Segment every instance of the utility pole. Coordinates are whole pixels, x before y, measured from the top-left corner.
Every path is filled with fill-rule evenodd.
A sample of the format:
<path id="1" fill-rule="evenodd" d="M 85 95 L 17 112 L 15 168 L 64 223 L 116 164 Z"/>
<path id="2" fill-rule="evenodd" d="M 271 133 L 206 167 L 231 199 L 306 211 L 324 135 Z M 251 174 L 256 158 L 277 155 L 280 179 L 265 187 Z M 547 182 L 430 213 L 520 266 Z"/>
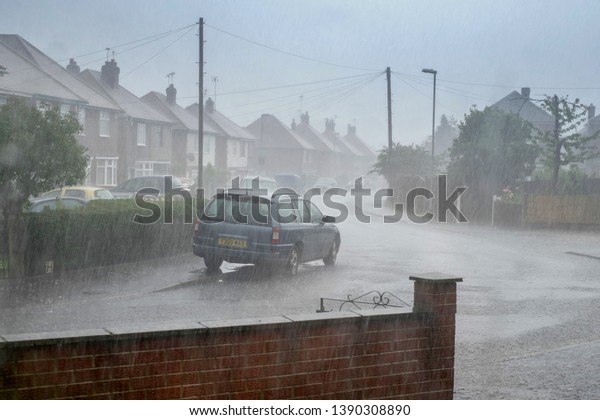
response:
<path id="1" fill-rule="evenodd" d="M 203 27 L 204 23 L 203 18 L 199 18 L 199 94 L 198 137 L 198 175 L 197 188 L 202 190 L 203 186 L 203 124 L 204 120 L 203 116 L 204 106 L 203 95 L 204 89 L 203 82 L 204 68 L 203 46 L 204 42 L 203 31 Z"/>
<path id="2" fill-rule="evenodd" d="M 390 153 L 393 145 L 392 136 L 392 121 L 391 98 L 391 74 L 390 67 L 386 67 L 387 85 L 387 101 L 388 123 L 388 146 Z"/>

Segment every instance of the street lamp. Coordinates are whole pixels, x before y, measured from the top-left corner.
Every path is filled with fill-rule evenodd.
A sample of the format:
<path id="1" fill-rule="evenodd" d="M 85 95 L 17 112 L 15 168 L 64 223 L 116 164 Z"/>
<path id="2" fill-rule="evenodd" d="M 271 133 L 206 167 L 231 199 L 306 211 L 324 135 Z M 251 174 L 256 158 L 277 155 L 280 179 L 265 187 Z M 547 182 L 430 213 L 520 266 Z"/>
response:
<path id="1" fill-rule="evenodd" d="M 436 80 L 437 70 L 431 69 L 422 69 L 423 73 L 433 74 L 433 113 L 432 124 L 431 155 L 431 162 L 432 182 L 433 184 L 434 168 L 434 149 L 435 119 L 435 115 L 436 93 Z"/>

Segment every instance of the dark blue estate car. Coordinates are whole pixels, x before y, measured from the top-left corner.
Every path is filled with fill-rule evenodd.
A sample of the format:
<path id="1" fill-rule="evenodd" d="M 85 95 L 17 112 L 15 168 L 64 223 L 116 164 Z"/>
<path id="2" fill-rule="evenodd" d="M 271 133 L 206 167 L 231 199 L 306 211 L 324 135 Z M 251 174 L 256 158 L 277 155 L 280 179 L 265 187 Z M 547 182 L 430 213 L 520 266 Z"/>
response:
<path id="1" fill-rule="evenodd" d="M 340 245 L 340 232 L 334 224 L 336 218 L 329 216 L 324 216 L 314 204 L 294 194 L 288 193 L 281 194 L 277 193 L 270 197 L 255 194 L 250 190 L 241 190 L 230 190 L 216 195 L 208 204 L 196 224 L 193 240 L 193 251 L 195 255 L 202 257 L 209 272 L 216 272 L 223 261 L 237 263 L 272 264 L 283 266 L 288 274 L 296 275 L 300 263 L 322 259 L 326 265 L 334 265 Z"/>

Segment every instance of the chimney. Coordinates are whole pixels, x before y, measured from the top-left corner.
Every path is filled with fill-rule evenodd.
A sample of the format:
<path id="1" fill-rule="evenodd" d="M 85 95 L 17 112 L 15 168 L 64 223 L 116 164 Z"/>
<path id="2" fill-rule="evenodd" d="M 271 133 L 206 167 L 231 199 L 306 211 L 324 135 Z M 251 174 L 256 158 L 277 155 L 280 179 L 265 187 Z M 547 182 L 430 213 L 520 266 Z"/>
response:
<path id="1" fill-rule="evenodd" d="M 530 97 L 530 90 L 532 90 L 528 87 L 524 87 L 522 88 L 521 89 L 521 95 L 526 98 L 529 99 Z"/>
<path id="2" fill-rule="evenodd" d="M 307 111 L 306 113 L 302 114 L 301 115 L 301 123 L 303 123 L 307 125 L 309 124 L 309 116 Z"/>
<path id="3" fill-rule="evenodd" d="M 206 102 L 205 105 L 206 111 L 210 113 L 213 113 L 215 109 L 214 105 L 214 101 L 209 97 Z"/>
<path id="4" fill-rule="evenodd" d="M 110 62 L 106 61 L 104 66 L 102 66 L 101 73 L 101 80 L 110 86 L 114 88 L 118 88 L 119 84 L 119 76 L 120 70 L 114 58 Z"/>
<path id="5" fill-rule="evenodd" d="M 177 91 L 173 84 L 170 84 L 168 88 L 166 90 L 167 103 L 172 106 L 176 105 L 176 97 Z"/>
<path id="6" fill-rule="evenodd" d="M 76 75 L 80 73 L 80 68 L 77 64 L 75 60 L 72 58 L 71 57 L 70 62 L 66 67 L 67 70 L 73 74 Z"/>
<path id="7" fill-rule="evenodd" d="M 588 121 L 588 122 L 594 118 L 595 116 L 595 106 L 592 104 L 591 104 L 587 107 Z"/>
<path id="8" fill-rule="evenodd" d="M 348 124 L 348 135 L 352 136 L 356 136 L 356 126 L 351 126 L 353 125 Z"/>
<path id="9" fill-rule="evenodd" d="M 332 119 L 326 119 L 325 123 L 326 127 L 326 131 L 330 132 L 335 133 L 335 121 Z"/>

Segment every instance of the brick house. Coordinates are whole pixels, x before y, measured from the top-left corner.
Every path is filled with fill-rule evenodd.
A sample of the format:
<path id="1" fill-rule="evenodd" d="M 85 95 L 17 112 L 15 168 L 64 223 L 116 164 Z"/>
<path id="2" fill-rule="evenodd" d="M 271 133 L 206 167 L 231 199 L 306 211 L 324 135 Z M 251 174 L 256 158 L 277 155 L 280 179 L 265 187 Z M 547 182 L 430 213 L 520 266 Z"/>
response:
<path id="1" fill-rule="evenodd" d="M 173 122 L 172 133 L 172 173 L 177 176 L 196 179 L 198 170 L 198 129 L 199 125 L 198 114 L 190 112 L 177 104 L 176 99 L 177 90 L 171 83 L 166 90 L 166 95 L 158 92 L 150 92 L 141 98 L 144 102 Z M 220 133 L 219 128 L 205 118 L 203 124 L 203 165 L 211 164 L 215 167 L 217 159 L 217 137 Z"/>
<path id="2" fill-rule="evenodd" d="M 243 176 L 254 169 L 250 169 L 251 158 L 254 148 L 255 139 L 254 135 L 247 130 L 239 126 L 215 108 L 215 103 L 210 97 L 205 101 L 204 112 L 204 117 L 205 131 L 207 128 L 207 124 L 215 128 L 216 144 L 216 168 L 227 173 L 227 178 L 232 178 L 238 176 Z M 194 104 L 187 108 L 188 112 L 198 115 L 198 104 Z"/>
<path id="3" fill-rule="evenodd" d="M 119 75 L 120 71 L 116 61 L 112 59 L 103 65 L 100 72 L 87 69 L 79 73 L 78 77 L 92 88 L 99 95 L 112 102 L 121 112 L 115 116 L 110 116 L 105 125 L 111 128 L 116 127 L 114 131 L 104 131 L 102 137 L 107 138 L 115 137 L 118 145 L 118 170 L 116 178 L 117 183 L 136 176 L 159 175 L 166 175 L 171 174 L 172 143 L 172 130 L 173 122 L 152 108 L 119 84 Z M 97 181 L 97 185 L 115 185 L 112 183 L 104 183 Z M 116 121 L 109 118 L 115 117 Z"/>
<path id="4" fill-rule="evenodd" d="M 289 128 L 274 116 L 269 114 L 265 114 L 245 128 L 256 138 L 256 145 L 253 166 L 260 175 L 285 174 L 296 174 L 302 176 L 315 173 L 315 159 L 316 149 L 309 142 Z"/>
<path id="5" fill-rule="evenodd" d="M 315 178 L 320 177 L 335 177 L 334 169 L 335 155 L 333 142 L 310 125 L 308 111 L 300 115 L 300 124 L 292 123 L 292 131 L 300 136 L 315 148 L 314 165 L 314 173 L 310 174 Z"/>
<path id="6" fill-rule="evenodd" d="M 529 122 L 536 128 L 541 131 L 550 131 L 554 129 L 554 118 L 547 112 L 533 102 L 530 97 L 530 88 L 523 87 L 520 93 L 514 91 L 509 94 L 491 106 L 497 108 L 506 112 L 518 115 L 524 120 Z"/>
<path id="7" fill-rule="evenodd" d="M 121 112 L 118 106 L 108 99 L 100 95 L 75 75 L 80 70 L 72 59 L 66 69 L 44 54 L 18 35 L 0 35 L 0 55 L 5 70 L 0 82 L 0 104 L 5 103 L 8 96 L 16 96 L 24 98 L 32 105 L 39 106 L 44 102 L 59 107 L 62 113 L 72 112 L 76 114 L 83 129 L 77 136 L 77 140 L 85 147 L 90 158 L 86 183 L 96 185 L 116 185 L 120 160 L 118 137 L 105 135 L 116 132 L 118 116 Z"/>

